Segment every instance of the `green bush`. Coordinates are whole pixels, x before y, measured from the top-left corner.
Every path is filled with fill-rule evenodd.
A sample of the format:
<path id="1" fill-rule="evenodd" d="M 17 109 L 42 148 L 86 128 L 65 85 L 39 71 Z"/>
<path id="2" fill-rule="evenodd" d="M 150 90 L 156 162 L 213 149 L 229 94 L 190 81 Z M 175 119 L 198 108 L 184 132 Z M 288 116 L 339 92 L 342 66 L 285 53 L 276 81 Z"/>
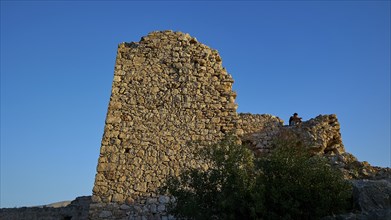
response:
<path id="1" fill-rule="evenodd" d="M 236 144 L 237 139 L 231 136 L 227 136 L 224 140 L 211 146 L 204 148 L 198 152 L 197 157 L 201 159 L 209 162 L 209 169 L 205 170 L 192 168 L 184 171 L 178 177 L 172 176 L 168 178 L 166 185 L 162 188 L 163 192 L 167 192 L 176 198 L 176 202 L 172 204 L 168 207 L 170 213 L 179 218 L 196 219 L 254 219 L 264 211 L 262 200 L 262 185 L 258 185 L 257 180 L 257 170 L 254 163 L 255 159 L 253 153 L 249 149 L 244 146 Z"/>
<path id="2" fill-rule="evenodd" d="M 170 204 L 168 208 L 169 213 L 179 218 L 196 219 L 316 219 L 345 209 L 351 194 L 350 186 L 337 171 L 333 170 L 322 158 L 310 155 L 305 149 L 297 144 L 291 146 L 289 141 L 279 142 L 276 146 L 276 150 L 268 156 L 260 158 L 255 158 L 253 152 L 243 145 L 236 144 L 236 138 L 228 136 L 219 143 L 204 148 L 197 153 L 198 158 L 208 162 L 210 168 L 206 170 L 193 168 L 184 170 L 178 177 L 170 175 L 165 185 L 161 189 L 161 193 L 167 193 L 176 198 L 175 202 Z"/>
<path id="3" fill-rule="evenodd" d="M 298 145 L 289 145 L 290 142 L 280 142 L 269 156 L 260 160 L 258 166 L 262 171 L 263 175 L 261 177 L 265 188 L 264 201 L 267 213 L 264 217 L 266 219 L 317 219 L 335 213 L 341 212 L 349 208 L 352 191 L 351 186 L 347 181 L 343 179 L 342 173 L 332 168 L 324 157 L 311 154 L 305 147 Z"/>

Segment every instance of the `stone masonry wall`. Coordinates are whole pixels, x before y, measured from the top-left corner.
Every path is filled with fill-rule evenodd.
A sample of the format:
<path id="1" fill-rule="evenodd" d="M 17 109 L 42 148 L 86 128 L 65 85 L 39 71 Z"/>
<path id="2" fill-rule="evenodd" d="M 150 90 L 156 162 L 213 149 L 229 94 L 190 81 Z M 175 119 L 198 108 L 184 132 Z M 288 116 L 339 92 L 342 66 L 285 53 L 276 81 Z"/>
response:
<path id="1" fill-rule="evenodd" d="M 284 122 L 283 120 L 278 117 L 268 114 L 259 114 L 243 113 L 239 113 L 238 115 L 239 121 L 238 119 L 238 124 L 241 129 L 243 132 L 243 134 L 247 135 L 263 131 L 266 129 L 270 129 L 270 127 L 282 127 Z"/>
<path id="2" fill-rule="evenodd" d="M 257 153 L 265 153 L 269 152 L 272 147 L 272 141 L 279 132 L 283 126 L 284 121 L 277 117 L 267 114 L 257 114 L 241 113 L 237 115 L 239 116 L 238 125 L 241 129 L 243 131 L 243 135 L 241 135 L 242 142 L 245 144 L 249 144 Z"/>
<path id="3" fill-rule="evenodd" d="M 226 132 L 237 132 L 236 93 L 232 91 L 233 79 L 222 66 L 222 61 L 217 51 L 210 48 L 200 43 L 194 38 L 184 33 L 168 31 L 153 32 L 136 43 L 123 43 L 119 45 L 116 60 L 112 90 L 98 164 L 90 211 L 90 219 L 97 219 L 103 218 L 114 219 L 126 218 L 133 215 L 139 216 L 149 212 L 148 218 L 155 216 L 164 216 L 165 206 L 169 198 L 157 194 L 156 190 L 168 174 L 178 174 L 181 168 L 189 166 L 199 166 L 198 162 L 191 158 L 193 149 L 186 143 L 190 141 L 202 141 L 206 143 L 211 143 L 221 138 Z"/>

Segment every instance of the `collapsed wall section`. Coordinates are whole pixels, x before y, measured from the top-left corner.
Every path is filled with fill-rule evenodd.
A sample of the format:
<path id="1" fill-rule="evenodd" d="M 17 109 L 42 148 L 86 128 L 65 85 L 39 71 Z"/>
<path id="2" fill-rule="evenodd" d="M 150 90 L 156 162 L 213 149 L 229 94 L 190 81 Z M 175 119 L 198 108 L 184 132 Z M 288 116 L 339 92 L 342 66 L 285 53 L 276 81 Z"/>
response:
<path id="1" fill-rule="evenodd" d="M 243 135 L 241 135 L 241 139 L 244 144 L 247 144 L 254 149 L 256 153 L 266 153 L 270 152 L 272 148 L 273 140 L 283 127 L 284 121 L 278 117 L 268 114 L 259 114 L 242 113 L 238 114 L 238 124 L 242 131 L 243 131 Z"/>
<path id="2" fill-rule="evenodd" d="M 283 126 L 283 121 L 274 116 L 264 115 L 238 114 L 242 121 L 245 135 L 241 138 L 245 143 L 249 143 L 251 147 L 260 153 L 268 153 L 273 150 L 275 140 L 284 140 L 290 142 L 294 140 L 299 141 L 304 146 L 310 149 L 313 153 L 321 155 L 339 155 L 345 153 L 345 151 L 340 131 L 340 126 L 336 114 L 326 115 L 320 115 L 307 121 L 302 122 L 299 126 Z M 253 125 L 255 119 L 257 125 Z M 244 126 L 246 124 L 250 124 L 250 126 Z"/>
<path id="3" fill-rule="evenodd" d="M 235 99 L 237 94 L 232 91 L 233 79 L 222 66 L 222 61 L 217 51 L 210 48 L 200 43 L 194 38 L 184 33 L 168 31 L 151 32 L 138 43 L 123 43 L 119 45 L 117 55 L 111 96 L 107 114 L 93 193 L 90 218 L 94 219 L 99 217 L 116 218 L 116 214 L 106 208 L 115 204 L 131 205 L 145 203 L 147 197 L 151 201 L 165 200 L 158 196 L 156 191 L 168 174 L 178 174 L 181 168 L 200 165 L 191 157 L 193 149 L 186 143 L 190 141 L 202 141 L 206 143 L 215 142 L 226 133 L 237 130 L 237 117 Z"/>

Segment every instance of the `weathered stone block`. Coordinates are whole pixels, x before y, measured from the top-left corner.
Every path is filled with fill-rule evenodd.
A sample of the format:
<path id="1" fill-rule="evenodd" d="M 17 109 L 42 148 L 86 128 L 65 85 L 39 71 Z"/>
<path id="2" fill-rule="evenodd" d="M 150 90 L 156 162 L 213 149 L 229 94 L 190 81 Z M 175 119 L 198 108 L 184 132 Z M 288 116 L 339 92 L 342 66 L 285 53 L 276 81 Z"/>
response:
<path id="1" fill-rule="evenodd" d="M 99 218 L 107 218 L 111 216 L 112 216 L 112 212 L 110 211 L 102 211 L 101 213 L 100 211 Z"/>

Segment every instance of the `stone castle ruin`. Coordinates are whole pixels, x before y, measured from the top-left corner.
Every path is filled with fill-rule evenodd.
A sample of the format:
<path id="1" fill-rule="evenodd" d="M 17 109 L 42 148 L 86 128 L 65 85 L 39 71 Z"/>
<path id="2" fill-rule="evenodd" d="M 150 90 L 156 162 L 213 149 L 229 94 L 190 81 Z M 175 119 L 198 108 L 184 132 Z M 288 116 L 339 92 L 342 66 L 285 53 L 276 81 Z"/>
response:
<path id="1" fill-rule="evenodd" d="M 157 218 L 168 219 L 165 205 L 169 202 L 170 196 L 158 195 L 157 190 L 168 174 L 178 174 L 183 167 L 203 165 L 191 157 L 193 149 L 188 143 L 194 141 L 209 143 L 216 142 L 228 133 L 233 133 L 252 145 L 259 153 L 270 151 L 272 138 L 284 128 L 282 120 L 274 116 L 266 115 L 238 114 L 236 110 L 237 106 L 235 102 L 236 94 L 232 89 L 233 79 L 222 66 L 222 60 L 218 52 L 199 42 L 194 38 L 181 32 L 163 31 L 150 33 L 137 43 L 121 43 L 118 48 L 111 94 L 98 164 L 90 211 L 90 219 L 125 219 L 134 217 Z M 303 127 L 307 132 L 306 138 L 310 141 L 315 140 L 318 148 L 325 152 L 329 149 L 334 152 L 344 151 L 336 117 L 332 116 L 321 116 L 310 125 Z M 331 136 L 332 141 L 325 140 Z M 318 124 L 322 124 L 319 130 Z"/>
<path id="2" fill-rule="evenodd" d="M 118 48 L 111 94 L 100 151 L 92 197 L 80 197 L 66 207 L 58 208 L 49 207 L 35 208 L 0 209 L 0 219 L 74 219 L 120 219 L 175 219 L 167 214 L 166 207 L 172 198 L 167 195 L 160 195 L 157 191 L 169 174 L 177 175 L 185 167 L 206 167 L 203 162 L 193 158 L 194 145 L 188 143 L 197 142 L 204 146 L 216 142 L 228 133 L 236 135 L 256 153 L 260 155 L 270 152 L 273 148 L 273 140 L 293 135 L 305 145 L 310 147 L 314 153 L 324 155 L 329 158 L 331 164 L 344 172 L 346 178 L 361 179 L 372 179 L 371 182 L 360 181 L 353 184 L 355 188 L 353 197 L 362 211 L 380 208 L 391 216 L 391 169 L 372 167 L 366 162 L 360 162 L 352 155 L 345 152 L 336 115 L 320 115 L 303 123 L 299 126 L 284 126 L 284 122 L 279 118 L 268 114 L 251 114 L 237 113 L 236 94 L 232 89 L 233 79 L 222 66 L 222 60 L 217 51 L 206 46 L 187 34 L 169 31 L 151 32 L 137 43 L 121 43 Z M 390 182 L 384 182 L 384 175 Z M 368 187 L 376 191 L 367 191 Z"/>

